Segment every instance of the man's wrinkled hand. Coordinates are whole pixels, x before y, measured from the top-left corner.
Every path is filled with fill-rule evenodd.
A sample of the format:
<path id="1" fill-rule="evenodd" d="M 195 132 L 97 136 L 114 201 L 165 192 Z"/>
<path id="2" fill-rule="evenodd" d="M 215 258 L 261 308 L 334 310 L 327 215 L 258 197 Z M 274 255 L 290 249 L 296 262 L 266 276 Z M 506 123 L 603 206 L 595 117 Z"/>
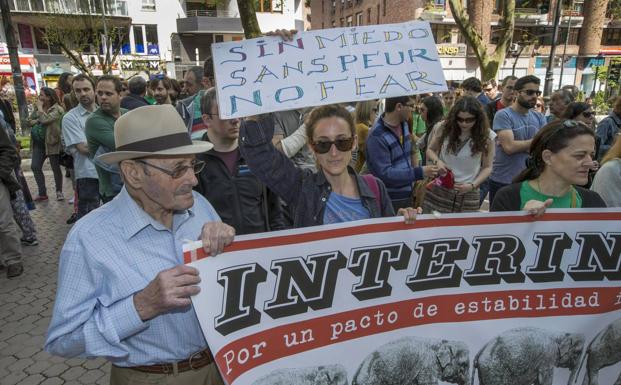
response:
<path id="1" fill-rule="evenodd" d="M 133 298 L 135 308 L 142 321 L 146 321 L 168 312 L 177 308 L 189 306 L 191 303 L 190 297 L 199 293 L 200 289 L 197 285 L 200 281 L 199 273 L 197 269 L 184 265 L 180 265 L 173 268 L 161 271 L 144 289 L 136 293 Z"/>
<path id="2" fill-rule="evenodd" d="M 209 222 L 204 224 L 201 233 L 200 240 L 202 241 L 204 250 L 212 256 L 215 256 L 223 251 L 224 247 L 232 243 L 235 235 L 235 229 L 227 224 L 220 222 Z"/>

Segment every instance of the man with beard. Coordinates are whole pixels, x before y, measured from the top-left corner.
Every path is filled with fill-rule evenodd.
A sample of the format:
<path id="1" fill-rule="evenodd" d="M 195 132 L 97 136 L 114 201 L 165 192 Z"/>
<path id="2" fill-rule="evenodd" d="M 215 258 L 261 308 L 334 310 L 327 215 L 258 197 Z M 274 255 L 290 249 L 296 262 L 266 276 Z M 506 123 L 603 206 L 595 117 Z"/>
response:
<path id="1" fill-rule="evenodd" d="M 163 75 L 158 75 L 149 80 L 149 88 L 155 100 L 157 105 L 172 104 L 171 99 L 169 94 L 172 87 L 171 82 L 169 78 Z"/>
<path id="2" fill-rule="evenodd" d="M 105 163 L 98 161 L 96 157 L 105 153 L 115 150 L 114 125 L 117 119 L 128 110 L 120 108 L 122 84 L 120 80 L 116 77 L 111 75 L 104 75 L 98 79 L 96 86 L 96 93 L 99 106 L 87 120 L 86 125 L 85 132 L 88 144 L 89 154 L 95 165 L 99 179 L 99 191 L 101 196 L 101 200 L 106 203 L 116 196 L 122 187 L 122 182 L 120 178 L 118 167 L 105 164 Z"/>
<path id="3" fill-rule="evenodd" d="M 489 179 L 490 193 L 489 201 L 491 206 L 497 190 L 511 183 L 514 178 L 525 168 L 531 141 L 540 128 L 546 124 L 545 117 L 533 109 L 536 104 L 538 96 L 541 95 L 539 78 L 529 74 L 517 80 L 514 86 L 515 100 L 510 107 L 502 109 L 495 114 L 493 122 L 493 130 L 497 133 L 496 144 L 496 149 L 492 172 Z"/>
<path id="4" fill-rule="evenodd" d="M 80 74 L 74 77 L 72 84 L 72 89 L 79 102 L 78 106 L 72 109 L 63 116 L 62 125 L 62 132 L 67 152 L 73 156 L 74 170 L 76 182 L 77 201 L 77 220 L 99 206 L 99 185 L 97 172 L 95 166 L 89 158 L 89 150 L 85 132 L 86 121 L 94 112 L 97 107 L 95 101 L 94 83 L 92 79 L 84 74 Z"/>
<path id="5" fill-rule="evenodd" d="M 215 88 L 209 88 L 204 94 L 201 100 L 202 118 L 207 130 L 202 140 L 213 143 L 213 149 L 197 156 L 197 159 L 205 162 L 205 166 L 198 176 L 198 184 L 195 189 L 209 200 L 224 223 L 234 227 L 237 235 L 286 229 L 285 221 L 278 196 L 265 187 L 251 171 L 241 155 L 238 144 L 240 119 L 221 119 L 218 115 L 218 105 Z"/>

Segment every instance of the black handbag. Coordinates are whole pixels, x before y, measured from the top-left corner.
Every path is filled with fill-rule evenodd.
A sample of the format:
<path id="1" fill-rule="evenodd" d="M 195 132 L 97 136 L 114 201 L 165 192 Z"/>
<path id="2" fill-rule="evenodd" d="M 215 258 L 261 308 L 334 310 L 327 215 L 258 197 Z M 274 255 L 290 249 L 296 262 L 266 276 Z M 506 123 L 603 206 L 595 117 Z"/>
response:
<path id="1" fill-rule="evenodd" d="M 74 160 L 73 156 L 63 151 L 63 152 L 60 153 L 59 164 L 64 167 L 70 169 L 74 169 Z"/>

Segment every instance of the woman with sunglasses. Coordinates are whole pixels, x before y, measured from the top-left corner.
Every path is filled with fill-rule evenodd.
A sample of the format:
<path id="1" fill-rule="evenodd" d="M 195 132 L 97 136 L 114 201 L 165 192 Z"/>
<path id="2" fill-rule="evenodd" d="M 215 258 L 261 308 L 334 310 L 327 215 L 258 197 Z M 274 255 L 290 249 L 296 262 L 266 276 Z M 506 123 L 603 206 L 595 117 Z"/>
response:
<path id="1" fill-rule="evenodd" d="M 621 134 L 617 134 L 616 139 L 613 145 L 602 159 L 600 168 L 595 175 L 591 189 L 600 195 L 608 207 L 621 207 Z"/>
<path id="2" fill-rule="evenodd" d="M 493 141 L 496 135 L 490 130 L 488 120 L 478 100 L 470 96 L 465 96 L 456 101 L 447 118 L 432 137 L 427 152 L 427 159 L 440 167 L 440 174 L 444 174 L 451 169 L 455 183 L 454 188 L 450 190 L 443 186 L 434 184 L 430 186 L 436 192 L 431 194 L 427 193 L 423 202 L 423 212 L 430 213 L 434 211 L 443 212 L 476 212 L 480 209 L 479 186 L 490 176 L 494 154 L 494 145 Z M 453 201 L 451 207 L 447 207 L 444 197 Z M 443 198 L 439 200 L 433 197 Z"/>
<path id="3" fill-rule="evenodd" d="M 527 168 L 515 178 L 514 183 L 499 190 L 492 204 L 491 211 L 513 211 L 524 210 L 535 216 L 539 216 L 543 214 L 546 208 L 583 208 L 606 207 L 605 203 L 597 193 L 577 186 L 584 185 L 588 182 L 589 171 L 598 168 L 595 160 L 595 133 L 591 128 L 579 122 L 559 119 L 544 126 L 533 138 L 530 149 L 530 157 L 527 163 Z"/>
<path id="4" fill-rule="evenodd" d="M 542 113 L 540 114 L 545 114 L 546 106 L 544 98 L 541 96 L 539 96 L 535 105 L 535 109 L 536 111 Z"/>
<path id="5" fill-rule="evenodd" d="M 590 105 L 586 103 L 582 102 L 571 102 L 566 108 L 561 115 L 561 119 L 566 119 L 573 120 L 584 123 L 586 125 L 594 129 L 595 127 L 595 114 Z"/>
<path id="6" fill-rule="evenodd" d="M 247 118 L 241 125 L 240 134 L 240 150 L 251 170 L 265 185 L 280 196 L 292 209 L 294 227 L 303 227 L 371 218 L 393 216 L 394 212 L 389 196 L 383 183 L 372 175 L 360 176 L 348 165 L 351 159 L 352 151 L 357 141 L 354 122 L 351 114 L 343 107 L 336 105 L 327 105 L 315 108 L 308 115 L 305 123 L 310 149 L 315 155 L 318 166 L 318 172 L 296 168 L 290 159 L 276 149 L 271 142 L 274 130 L 273 120 L 268 116 Z M 405 216 L 406 222 L 411 222 L 415 216 L 415 211 L 410 208 L 399 210 L 399 214 Z"/>
<path id="7" fill-rule="evenodd" d="M 357 155 L 354 168 L 357 172 L 361 172 L 366 166 L 365 143 L 368 136 L 369 130 L 377 117 L 378 108 L 378 104 L 377 100 L 370 100 L 356 103 L 354 114 L 356 131 L 356 134 L 358 138 Z"/>

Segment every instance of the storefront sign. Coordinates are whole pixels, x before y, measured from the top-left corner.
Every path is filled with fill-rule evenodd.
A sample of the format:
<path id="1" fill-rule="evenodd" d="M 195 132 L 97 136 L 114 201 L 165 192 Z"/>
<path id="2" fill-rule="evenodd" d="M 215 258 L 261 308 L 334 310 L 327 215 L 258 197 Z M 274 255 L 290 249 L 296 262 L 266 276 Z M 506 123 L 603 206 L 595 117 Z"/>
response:
<path id="1" fill-rule="evenodd" d="M 437 47 L 438 55 L 441 56 L 466 56 L 466 45 L 461 44 L 457 45 L 453 45 L 439 44 Z"/>

